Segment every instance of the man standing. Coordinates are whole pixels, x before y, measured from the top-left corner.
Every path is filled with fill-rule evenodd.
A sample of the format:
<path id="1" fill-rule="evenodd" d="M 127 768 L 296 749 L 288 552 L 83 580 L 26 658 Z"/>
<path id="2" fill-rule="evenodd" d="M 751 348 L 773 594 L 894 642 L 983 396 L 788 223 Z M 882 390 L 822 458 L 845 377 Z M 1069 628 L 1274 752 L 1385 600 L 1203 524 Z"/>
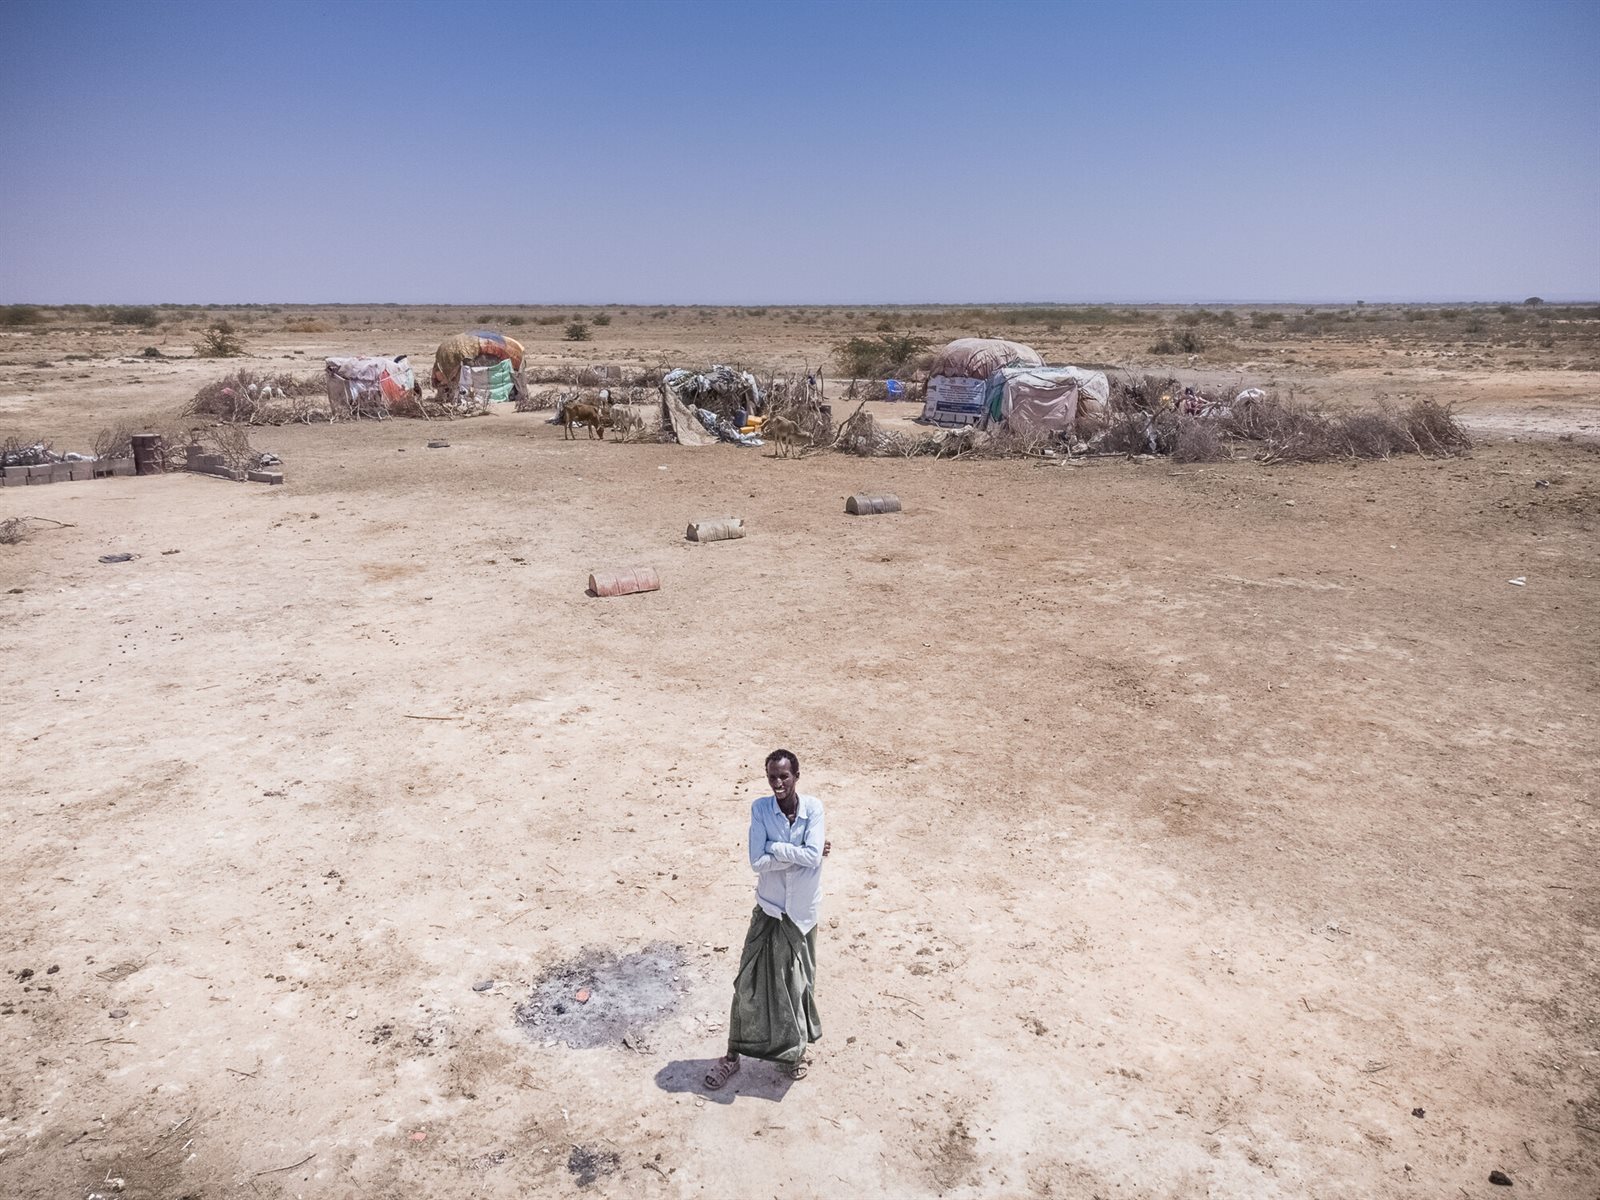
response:
<path id="1" fill-rule="evenodd" d="M 739 965 L 731 1011 L 728 1050 L 704 1078 L 708 1089 L 721 1088 L 739 1069 L 742 1054 L 778 1063 L 795 1080 L 806 1076 L 806 1047 L 821 1037 L 821 1025 L 814 999 L 816 926 L 819 912 L 822 860 L 832 848 L 825 838 L 823 806 L 815 797 L 798 794 L 799 762 L 793 751 L 779 749 L 766 756 L 765 767 L 772 793 L 753 803 L 749 831 L 749 862 L 757 877 L 757 899 Z"/>

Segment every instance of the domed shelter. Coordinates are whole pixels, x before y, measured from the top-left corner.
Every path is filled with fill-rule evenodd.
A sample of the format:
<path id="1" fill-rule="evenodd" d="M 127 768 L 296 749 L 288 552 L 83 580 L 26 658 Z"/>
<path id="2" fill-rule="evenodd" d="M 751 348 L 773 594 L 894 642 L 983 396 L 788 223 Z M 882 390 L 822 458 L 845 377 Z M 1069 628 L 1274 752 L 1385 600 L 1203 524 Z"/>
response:
<path id="1" fill-rule="evenodd" d="M 455 335 L 442 342 L 436 352 L 431 380 L 443 402 L 458 404 L 465 402 L 495 403 L 526 398 L 526 388 L 522 373 L 524 349 L 520 343 L 496 331 L 480 330 Z"/>
<path id="2" fill-rule="evenodd" d="M 963 338 L 951 342 L 940 352 L 930 370 L 922 420 L 940 426 L 983 425 L 987 412 L 987 392 L 989 379 L 1003 369 L 1012 366 L 1042 367 L 1043 359 L 1030 346 L 1001 339 Z"/>

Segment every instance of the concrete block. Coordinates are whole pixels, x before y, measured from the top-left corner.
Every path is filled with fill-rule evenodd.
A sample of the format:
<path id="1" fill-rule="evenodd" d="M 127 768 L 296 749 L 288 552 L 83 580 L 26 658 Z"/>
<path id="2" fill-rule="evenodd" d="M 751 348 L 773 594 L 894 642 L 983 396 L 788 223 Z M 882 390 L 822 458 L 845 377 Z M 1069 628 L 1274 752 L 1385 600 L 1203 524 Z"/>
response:
<path id="1" fill-rule="evenodd" d="M 70 482 L 73 478 L 73 464 L 66 462 L 52 463 L 52 481 L 57 482 Z"/>
<path id="2" fill-rule="evenodd" d="M 136 465 L 132 459 L 115 459 L 112 464 L 112 475 L 118 477 L 136 475 Z"/>
<path id="3" fill-rule="evenodd" d="M 3 470 L 6 486 L 24 486 L 28 481 L 29 468 L 25 466 L 6 466 Z"/>
<path id="4" fill-rule="evenodd" d="M 186 459 L 187 469 L 205 472 L 214 472 L 224 466 L 224 459 L 221 454 L 211 453 L 189 453 Z"/>
<path id="5" fill-rule="evenodd" d="M 100 459 L 93 462 L 93 478 L 99 479 L 112 476 L 113 461 L 109 459 Z"/>
<path id="6" fill-rule="evenodd" d="M 247 477 L 249 481 L 268 484 L 279 485 L 284 482 L 283 474 L 277 471 L 254 470 L 247 473 Z"/>
<path id="7" fill-rule="evenodd" d="M 73 481 L 91 481 L 95 474 L 95 463 L 90 461 L 74 462 L 69 464 L 70 470 L 70 476 Z"/>
<path id="8" fill-rule="evenodd" d="M 47 484 L 53 481 L 53 464 L 40 464 L 27 467 L 29 485 Z"/>

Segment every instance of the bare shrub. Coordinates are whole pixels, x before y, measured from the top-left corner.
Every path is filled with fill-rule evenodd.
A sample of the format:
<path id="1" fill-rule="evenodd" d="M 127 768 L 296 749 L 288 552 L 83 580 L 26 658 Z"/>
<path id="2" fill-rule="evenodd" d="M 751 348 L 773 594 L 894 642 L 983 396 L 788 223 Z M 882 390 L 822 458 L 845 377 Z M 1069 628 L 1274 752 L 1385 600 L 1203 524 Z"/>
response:
<path id="1" fill-rule="evenodd" d="M 7 545 L 14 545 L 19 544 L 26 539 L 30 531 L 26 518 L 14 516 L 0 521 L 0 544 Z"/>
<path id="2" fill-rule="evenodd" d="M 126 458 L 132 456 L 131 436 L 136 431 L 135 427 L 122 421 L 112 426 L 100 430 L 93 441 L 92 452 L 96 459 Z"/>
<path id="3" fill-rule="evenodd" d="M 245 472 L 256 469 L 262 464 L 263 456 L 250 442 L 248 428 L 239 424 L 218 424 L 207 427 L 190 429 L 188 433 L 188 443 L 184 450 L 186 458 L 196 453 L 220 456 L 223 466 L 233 473 L 241 475 Z"/>

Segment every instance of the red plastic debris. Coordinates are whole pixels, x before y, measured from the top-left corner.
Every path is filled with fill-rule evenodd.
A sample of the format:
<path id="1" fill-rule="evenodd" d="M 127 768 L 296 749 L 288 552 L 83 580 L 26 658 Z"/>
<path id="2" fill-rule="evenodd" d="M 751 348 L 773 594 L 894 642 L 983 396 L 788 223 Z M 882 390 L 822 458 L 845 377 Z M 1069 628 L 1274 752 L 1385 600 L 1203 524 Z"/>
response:
<path id="1" fill-rule="evenodd" d="M 590 989 L 584 988 L 577 991 L 575 998 L 580 1003 L 587 1003 L 591 995 Z"/>

